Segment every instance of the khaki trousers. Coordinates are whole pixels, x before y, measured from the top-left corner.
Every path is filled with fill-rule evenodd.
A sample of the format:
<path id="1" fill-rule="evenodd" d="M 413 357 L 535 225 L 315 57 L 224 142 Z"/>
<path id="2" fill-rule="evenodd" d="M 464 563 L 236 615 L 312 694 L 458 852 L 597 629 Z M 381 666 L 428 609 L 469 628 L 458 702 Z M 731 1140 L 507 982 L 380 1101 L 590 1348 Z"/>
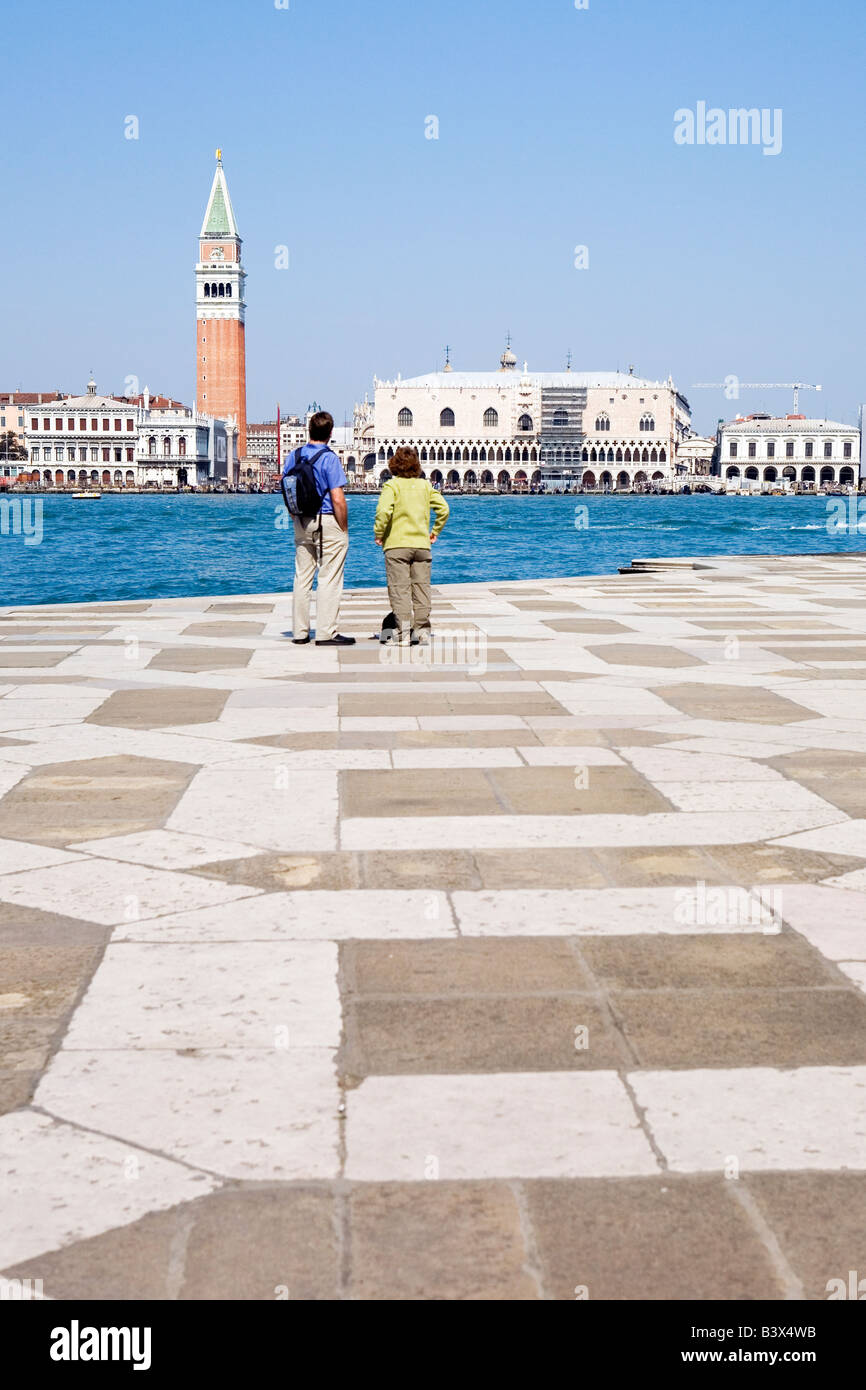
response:
<path id="1" fill-rule="evenodd" d="M 411 629 L 418 633 L 430 630 L 431 590 L 431 570 L 432 554 L 430 548 L 390 548 L 385 550 L 386 575 L 390 605 L 397 619 L 400 632 L 405 633 Z"/>
<path id="2" fill-rule="evenodd" d="M 310 630 L 310 603 L 314 579 L 318 568 L 316 632 L 317 641 L 332 638 L 337 634 L 345 564 L 348 550 L 348 533 L 343 531 L 332 514 L 323 514 L 304 523 L 294 519 L 295 555 L 295 568 L 293 588 L 293 637 L 306 637 Z"/>

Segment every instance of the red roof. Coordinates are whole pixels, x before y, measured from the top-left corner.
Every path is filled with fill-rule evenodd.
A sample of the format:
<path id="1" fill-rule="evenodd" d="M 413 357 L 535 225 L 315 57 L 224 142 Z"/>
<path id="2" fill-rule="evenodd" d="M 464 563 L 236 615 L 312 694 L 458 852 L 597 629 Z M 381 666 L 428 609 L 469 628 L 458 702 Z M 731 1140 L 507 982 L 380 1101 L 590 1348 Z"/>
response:
<path id="1" fill-rule="evenodd" d="M 0 405 L 50 405 L 67 398 L 68 394 L 60 394 L 55 390 L 38 393 L 34 392 L 0 392 Z"/>
<path id="2" fill-rule="evenodd" d="M 175 409 L 181 411 L 189 410 L 183 403 L 173 398 L 169 398 L 156 394 L 151 394 L 149 400 L 151 409 Z M 122 403 L 144 406 L 144 394 L 133 396 L 115 396 L 111 397 Z"/>

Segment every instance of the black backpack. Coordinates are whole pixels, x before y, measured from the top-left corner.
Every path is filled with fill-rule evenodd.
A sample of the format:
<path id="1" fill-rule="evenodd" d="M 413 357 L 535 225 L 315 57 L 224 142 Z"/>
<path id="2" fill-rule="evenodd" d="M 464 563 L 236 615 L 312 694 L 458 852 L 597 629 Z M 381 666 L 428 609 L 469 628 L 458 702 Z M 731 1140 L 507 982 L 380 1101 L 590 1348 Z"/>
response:
<path id="1" fill-rule="evenodd" d="M 293 451 L 294 464 L 281 478 L 280 485 L 285 505 L 292 516 L 301 520 L 312 519 L 320 513 L 325 494 L 319 491 L 314 472 L 314 465 L 330 448 L 326 444 L 318 452 L 306 459 L 302 458 L 302 448 Z"/>

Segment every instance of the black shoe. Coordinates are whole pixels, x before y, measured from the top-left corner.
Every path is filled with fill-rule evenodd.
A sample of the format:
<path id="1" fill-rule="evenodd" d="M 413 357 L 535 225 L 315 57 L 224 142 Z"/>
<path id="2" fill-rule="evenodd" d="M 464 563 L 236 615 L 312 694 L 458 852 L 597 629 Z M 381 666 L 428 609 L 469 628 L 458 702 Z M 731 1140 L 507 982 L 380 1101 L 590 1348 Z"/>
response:
<path id="1" fill-rule="evenodd" d="M 316 639 L 316 646 L 345 646 L 354 645 L 356 640 L 354 637 L 348 637 L 338 634 L 329 639 Z"/>
<path id="2" fill-rule="evenodd" d="M 293 637 L 292 640 L 294 644 L 308 644 L 311 640 L 311 635 L 308 635 L 304 637 Z"/>

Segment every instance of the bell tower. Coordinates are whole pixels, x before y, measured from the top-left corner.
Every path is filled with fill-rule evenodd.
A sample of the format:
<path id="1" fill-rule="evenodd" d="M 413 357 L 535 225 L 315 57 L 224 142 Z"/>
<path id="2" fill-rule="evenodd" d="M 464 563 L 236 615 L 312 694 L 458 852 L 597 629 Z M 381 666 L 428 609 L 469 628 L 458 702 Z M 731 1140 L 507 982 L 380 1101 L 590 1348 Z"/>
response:
<path id="1" fill-rule="evenodd" d="M 226 419 L 233 418 L 238 428 L 238 458 L 244 458 L 247 445 L 245 354 L 245 275 L 241 260 L 242 242 L 238 232 L 222 163 L 221 150 L 216 150 L 217 165 L 199 238 L 199 252 L 196 271 L 197 367 L 196 404 L 199 412 Z"/>

